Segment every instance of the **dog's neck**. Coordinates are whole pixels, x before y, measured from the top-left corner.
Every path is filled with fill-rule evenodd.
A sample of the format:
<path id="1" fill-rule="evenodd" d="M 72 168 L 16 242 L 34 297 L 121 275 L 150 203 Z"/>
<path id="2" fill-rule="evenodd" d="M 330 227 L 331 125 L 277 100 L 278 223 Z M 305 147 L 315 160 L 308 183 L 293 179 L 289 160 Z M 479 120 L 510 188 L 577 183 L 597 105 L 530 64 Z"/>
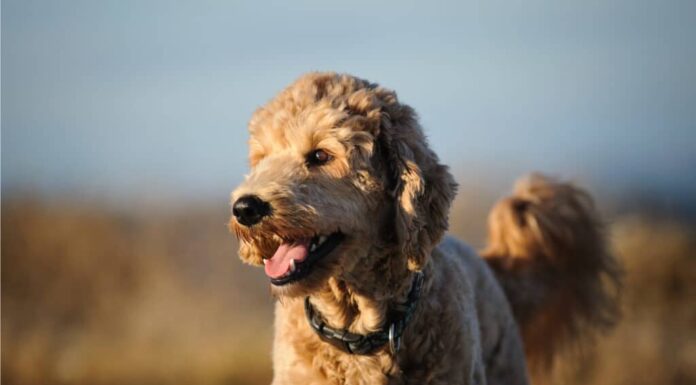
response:
<path id="1" fill-rule="evenodd" d="M 392 261 L 404 259 L 386 255 L 377 259 L 375 264 L 369 264 L 370 268 L 357 268 L 354 272 L 337 277 L 331 277 L 323 288 L 310 296 L 310 301 L 328 325 L 334 328 L 345 329 L 355 333 L 366 334 L 381 329 L 387 321 L 389 309 L 394 305 L 406 301 L 413 279 L 413 275 L 405 265 L 396 267 Z M 374 266 L 385 266 L 384 270 L 374 268 Z"/>

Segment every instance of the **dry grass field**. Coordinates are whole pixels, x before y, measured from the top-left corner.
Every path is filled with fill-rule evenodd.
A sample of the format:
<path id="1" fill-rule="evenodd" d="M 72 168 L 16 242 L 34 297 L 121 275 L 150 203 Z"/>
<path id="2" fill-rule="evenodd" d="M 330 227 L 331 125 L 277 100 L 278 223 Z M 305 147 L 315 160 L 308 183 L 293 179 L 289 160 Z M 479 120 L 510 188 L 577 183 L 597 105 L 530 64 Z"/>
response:
<path id="1" fill-rule="evenodd" d="M 183 207 L 143 211 L 117 211 L 92 204 L 52 203 L 26 199 L 3 200 L 2 211 L 2 384 L 38 384 L 269 384 L 272 304 L 263 274 L 237 261 L 235 240 L 226 231 L 227 208 L 224 202 L 216 207 Z M 568 355 L 555 372 L 558 384 L 696 384 L 696 227 L 685 222 L 637 214 L 627 214 L 611 219 L 613 246 L 626 267 L 626 282 L 623 294 L 624 318 L 613 334 L 601 338 L 598 345 L 579 354 Z M 457 201 L 451 232 L 480 247 L 484 226 L 484 216 L 492 199 L 482 196 Z"/>

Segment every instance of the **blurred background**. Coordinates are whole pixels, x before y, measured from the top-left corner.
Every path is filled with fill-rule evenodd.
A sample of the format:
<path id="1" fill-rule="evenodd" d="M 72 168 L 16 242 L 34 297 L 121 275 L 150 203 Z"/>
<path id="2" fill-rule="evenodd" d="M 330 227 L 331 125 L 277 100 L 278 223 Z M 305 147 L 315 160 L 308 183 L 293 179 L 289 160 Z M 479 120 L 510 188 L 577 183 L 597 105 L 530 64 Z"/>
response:
<path id="1" fill-rule="evenodd" d="M 2 384 L 260 384 L 270 382 L 272 303 L 264 274 L 237 261 L 235 240 L 225 229 L 229 214 L 228 194 L 246 173 L 246 122 L 253 111 L 303 72 L 318 70 L 348 72 L 392 88 L 419 113 L 433 148 L 452 168 L 461 187 L 452 215 L 451 232 L 478 247 L 483 246 L 486 212 L 520 174 L 535 170 L 578 182 L 593 192 L 608 222 L 613 248 L 626 268 L 622 323 L 594 347 L 561 363 L 555 374 L 562 384 L 696 384 L 696 36 L 696 3 L 692 1 L 463 1 L 451 2 L 195 1 L 66 1 L 2 0 Z"/>

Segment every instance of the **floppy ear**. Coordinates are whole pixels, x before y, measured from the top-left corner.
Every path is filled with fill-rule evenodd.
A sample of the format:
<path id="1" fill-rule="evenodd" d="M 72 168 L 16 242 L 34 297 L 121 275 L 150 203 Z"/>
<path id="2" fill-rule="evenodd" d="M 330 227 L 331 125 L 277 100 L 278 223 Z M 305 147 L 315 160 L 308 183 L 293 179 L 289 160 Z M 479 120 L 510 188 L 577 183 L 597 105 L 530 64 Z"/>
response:
<path id="1" fill-rule="evenodd" d="M 423 268 L 432 250 L 441 239 L 448 226 L 448 216 L 451 203 L 456 193 L 457 186 L 447 166 L 441 165 L 438 158 L 429 148 L 414 111 L 409 107 L 397 103 L 387 106 L 383 111 L 383 116 L 377 140 L 379 150 L 382 154 L 382 159 L 387 165 L 387 175 L 390 192 L 394 200 L 395 209 L 394 228 L 397 242 L 403 254 L 407 257 L 409 270 L 417 271 Z"/>

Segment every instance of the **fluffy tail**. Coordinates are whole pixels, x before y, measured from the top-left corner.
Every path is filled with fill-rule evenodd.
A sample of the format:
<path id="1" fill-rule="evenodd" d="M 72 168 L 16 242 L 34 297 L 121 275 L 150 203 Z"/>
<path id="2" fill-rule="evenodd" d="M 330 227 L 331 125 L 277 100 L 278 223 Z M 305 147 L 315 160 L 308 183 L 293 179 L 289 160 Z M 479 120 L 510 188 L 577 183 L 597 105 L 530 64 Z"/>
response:
<path id="1" fill-rule="evenodd" d="M 608 251 L 603 226 L 599 220 L 591 197 L 583 190 L 570 184 L 559 182 L 537 174 L 532 174 L 516 183 L 513 195 L 498 202 L 489 215 L 488 247 L 482 253 L 496 274 L 511 305 L 522 335 L 530 374 L 535 378 L 550 369 L 556 354 L 613 326 L 618 317 L 617 294 L 620 287 L 621 271 L 616 261 Z"/>

